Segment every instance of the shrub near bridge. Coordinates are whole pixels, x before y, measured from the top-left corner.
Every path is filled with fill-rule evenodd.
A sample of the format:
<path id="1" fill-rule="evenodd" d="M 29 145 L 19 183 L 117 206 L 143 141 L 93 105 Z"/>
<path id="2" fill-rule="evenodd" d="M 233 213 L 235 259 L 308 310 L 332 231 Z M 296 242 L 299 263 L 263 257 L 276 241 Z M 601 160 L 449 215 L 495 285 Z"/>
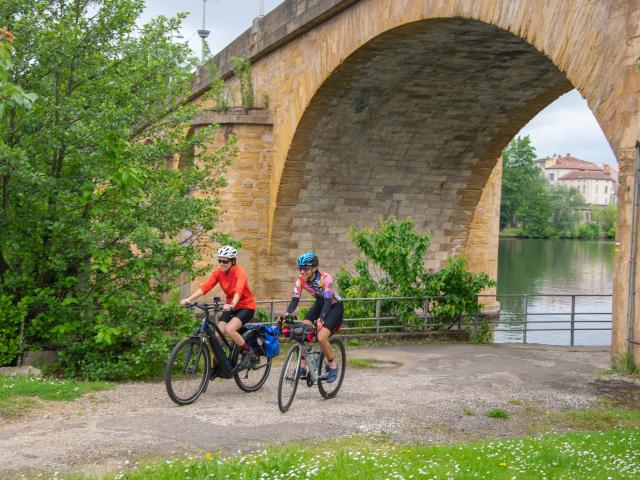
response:
<path id="1" fill-rule="evenodd" d="M 336 276 L 336 282 L 344 298 L 372 297 L 420 297 L 416 300 L 381 300 L 381 317 L 396 317 L 401 324 L 409 326 L 424 321 L 414 315 L 415 310 L 423 307 L 423 297 L 431 296 L 430 313 L 438 323 L 450 323 L 466 320 L 483 306 L 477 304 L 477 296 L 483 289 L 496 284 L 486 274 L 467 271 L 465 258 L 449 258 L 444 268 L 435 273 L 426 270 L 424 260 L 429 244 L 429 233 L 417 232 L 411 219 L 397 220 L 381 220 L 378 232 L 367 228 L 361 231 L 351 230 L 350 236 L 363 257 L 355 262 L 353 274 L 342 268 Z M 347 302 L 345 306 L 345 318 L 375 317 L 375 302 Z M 366 326 L 367 321 L 354 322 L 354 326 Z"/>

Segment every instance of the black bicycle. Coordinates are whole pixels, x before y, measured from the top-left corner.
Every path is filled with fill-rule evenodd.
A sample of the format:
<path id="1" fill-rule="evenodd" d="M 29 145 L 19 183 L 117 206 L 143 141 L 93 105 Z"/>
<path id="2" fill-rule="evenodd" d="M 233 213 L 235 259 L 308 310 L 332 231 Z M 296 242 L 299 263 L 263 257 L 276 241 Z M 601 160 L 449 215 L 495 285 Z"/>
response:
<path id="1" fill-rule="evenodd" d="M 343 343 L 339 338 L 331 337 L 329 341 L 334 350 L 335 360 L 339 367 L 338 376 L 332 384 L 327 382 L 328 367 L 325 356 L 319 348 L 314 349 L 310 343 L 317 339 L 317 327 L 303 322 L 295 322 L 295 318 L 285 319 L 282 330 L 282 335 L 292 339 L 293 345 L 290 349 L 283 364 L 278 387 L 278 403 L 280 411 L 284 413 L 289 409 L 295 396 L 300 378 L 302 358 L 306 363 L 306 385 L 311 388 L 316 382 L 322 398 L 329 399 L 336 396 L 343 382 L 346 365 L 346 351 Z"/>
<path id="2" fill-rule="evenodd" d="M 228 379 L 233 377 L 239 388 L 246 392 L 254 392 L 261 388 L 267 379 L 271 369 L 271 358 L 266 356 L 264 348 L 265 342 L 264 325 L 252 324 L 251 330 L 243 327 L 240 331 L 248 345 L 252 347 L 254 353 L 247 367 L 240 366 L 241 352 L 236 345 L 225 338 L 218 326 L 218 317 L 224 308 L 217 296 L 212 304 L 187 303 L 186 308 L 198 309 L 204 313 L 200 326 L 193 335 L 180 341 L 174 348 L 169 356 L 165 371 L 165 383 L 168 395 L 178 405 L 187 405 L 192 403 L 207 390 L 209 381 L 218 378 Z M 212 319 L 209 313 L 213 313 Z"/>

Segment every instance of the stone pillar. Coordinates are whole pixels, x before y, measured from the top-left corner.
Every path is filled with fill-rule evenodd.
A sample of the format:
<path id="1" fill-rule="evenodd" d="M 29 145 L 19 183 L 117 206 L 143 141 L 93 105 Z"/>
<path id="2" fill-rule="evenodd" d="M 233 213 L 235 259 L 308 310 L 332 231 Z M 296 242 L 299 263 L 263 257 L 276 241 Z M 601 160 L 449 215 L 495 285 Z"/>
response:
<path id="1" fill-rule="evenodd" d="M 227 184 L 220 193 L 219 220 L 215 228 L 217 232 L 228 234 L 242 242 L 238 262 L 246 269 L 250 287 L 256 298 L 263 298 L 261 271 L 265 264 L 268 233 L 268 212 L 269 206 L 273 143 L 272 121 L 269 113 L 263 110 L 246 110 L 241 109 L 227 113 L 211 112 L 204 112 L 195 120 L 195 125 L 219 124 L 220 128 L 210 143 L 210 149 L 217 149 L 233 135 L 237 140 L 238 153 L 227 168 L 226 178 Z M 211 256 L 219 246 L 207 238 L 200 247 L 204 265 L 214 266 Z M 190 283 L 192 291 L 208 278 L 208 273 Z M 221 296 L 221 292 L 217 287 L 206 297 Z"/>
<path id="2" fill-rule="evenodd" d="M 624 149 L 619 159 L 620 171 L 619 175 L 617 224 L 616 255 L 614 263 L 613 301 L 612 302 L 614 322 L 612 328 L 612 356 L 614 362 L 619 362 L 622 356 L 628 353 L 628 346 L 629 327 L 628 310 L 629 272 L 631 253 L 632 214 L 633 200 L 635 152 L 633 149 Z M 636 260 L 633 331 L 632 335 L 634 340 L 640 340 L 640 267 L 637 260 L 640 254 L 640 242 L 636 249 L 635 256 Z M 634 345 L 631 350 L 636 365 L 640 364 L 640 346 Z"/>
<path id="3" fill-rule="evenodd" d="M 483 272 L 489 275 L 491 279 L 497 281 L 500 213 L 501 190 L 502 160 L 501 157 L 492 172 L 482 192 L 480 200 L 476 206 L 471 224 L 468 232 L 465 249 L 469 270 L 473 272 Z M 479 302 L 485 305 L 484 312 L 493 313 L 499 311 L 500 305 L 495 297 L 481 297 Z M 483 295 L 496 295 L 496 288 L 492 287 L 482 292 Z"/>

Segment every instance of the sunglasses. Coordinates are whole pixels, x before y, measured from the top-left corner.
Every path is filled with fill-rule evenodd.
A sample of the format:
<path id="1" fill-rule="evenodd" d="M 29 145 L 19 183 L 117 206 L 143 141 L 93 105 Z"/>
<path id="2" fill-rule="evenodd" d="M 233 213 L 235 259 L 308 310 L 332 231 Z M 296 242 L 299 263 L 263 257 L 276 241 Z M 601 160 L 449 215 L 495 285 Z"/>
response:
<path id="1" fill-rule="evenodd" d="M 299 269 L 301 271 L 311 271 L 313 267 L 307 266 L 300 266 Z"/>
<path id="2" fill-rule="evenodd" d="M 224 265 L 231 263 L 231 260 L 225 259 L 218 259 L 218 263 L 221 264 L 226 264 Z"/>

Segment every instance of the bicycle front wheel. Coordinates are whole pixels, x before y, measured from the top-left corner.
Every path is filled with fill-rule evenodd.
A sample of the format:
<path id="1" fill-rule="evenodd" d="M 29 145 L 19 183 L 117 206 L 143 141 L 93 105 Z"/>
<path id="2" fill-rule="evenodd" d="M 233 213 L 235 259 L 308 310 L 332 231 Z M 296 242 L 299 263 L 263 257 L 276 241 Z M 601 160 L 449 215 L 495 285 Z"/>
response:
<path id="1" fill-rule="evenodd" d="M 191 337 L 181 341 L 175 346 L 168 359 L 165 371 L 165 384 L 168 394 L 172 401 L 181 406 L 193 403 L 203 391 L 209 378 L 210 368 L 210 354 L 205 342 L 197 337 Z"/>
<path id="2" fill-rule="evenodd" d="M 328 370 L 326 359 L 322 354 L 320 360 L 318 386 L 321 396 L 326 399 L 332 398 L 336 396 L 342 384 L 344 377 L 346 365 L 346 352 L 343 342 L 337 338 L 332 338 L 329 340 L 334 352 L 334 357 L 338 367 L 338 375 L 335 381 L 329 384 L 326 379 L 327 378 Z"/>
<path id="3" fill-rule="evenodd" d="M 278 405 L 281 412 L 284 413 L 289 409 L 293 401 L 297 388 L 299 380 L 299 370 L 301 362 L 301 356 L 302 348 L 299 343 L 295 343 L 289 351 L 282 368 L 278 388 Z"/>
<path id="4" fill-rule="evenodd" d="M 271 369 L 271 363 L 272 359 L 258 354 L 258 352 L 254 352 L 254 360 L 249 367 L 234 374 L 234 379 L 238 387 L 245 392 L 254 392 L 261 388 L 267 379 Z M 249 331 L 243 335 L 246 342 L 251 345 L 255 342 L 251 341 L 259 334 L 253 331 Z M 237 365 L 239 358 L 239 349 L 235 347 L 234 351 L 232 364 Z"/>

